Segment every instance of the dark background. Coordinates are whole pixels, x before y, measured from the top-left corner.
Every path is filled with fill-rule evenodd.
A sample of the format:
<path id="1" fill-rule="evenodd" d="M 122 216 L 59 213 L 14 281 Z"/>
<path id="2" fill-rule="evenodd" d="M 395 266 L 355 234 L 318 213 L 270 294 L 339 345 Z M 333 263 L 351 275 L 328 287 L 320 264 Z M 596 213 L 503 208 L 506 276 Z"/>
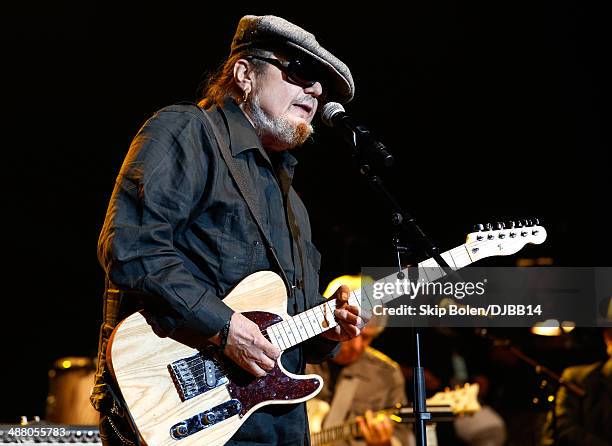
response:
<path id="1" fill-rule="evenodd" d="M 461 244 L 473 224 L 518 217 L 541 217 L 550 235 L 545 245 L 523 249 L 519 257 L 551 257 L 556 265 L 609 265 L 609 222 L 610 78 L 610 11 L 600 3 L 569 1 L 476 2 L 414 2 L 331 7 L 332 2 L 240 7 L 226 2 L 179 2 L 133 6 L 107 3 L 27 3 L 2 13 L 4 109 L 3 119 L 4 290 L 0 421 L 16 421 L 19 415 L 43 415 L 49 366 L 60 356 L 95 356 L 104 276 L 96 258 L 96 243 L 116 174 L 133 135 L 154 111 L 173 102 L 198 99 L 205 73 L 215 68 L 227 54 L 238 19 L 246 13 L 279 15 L 304 27 L 350 66 L 356 83 L 356 99 L 346 107 L 394 151 L 397 166 L 384 174 L 388 184 L 443 250 Z M 314 142 L 297 151 L 300 164 L 294 183 L 310 210 L 315 242 L 323 254 L 322 283 L 363 266 L 393 262 L 388 212 L 352 169 L 344 143 L 320 124 Z M 588 330 L 576 330 L 568 342 L 547 345 L 518 329 L 505 333 L 527 349 L 547 360 L 556 371 L 569 364 L 593 360 L 602 353 L 599 337 Z M 526 408 L 536 379 L 525 366 L 495 364 L 513 379 L 497 374 L 500 389 L 519 380 L 522 392 L 500 402 Z M 405 334 L 390 330 L 380 342 L 399 360 L 404 360 Z M 517 259 L 496 259 L 489 264 L 512 264 Z"/>

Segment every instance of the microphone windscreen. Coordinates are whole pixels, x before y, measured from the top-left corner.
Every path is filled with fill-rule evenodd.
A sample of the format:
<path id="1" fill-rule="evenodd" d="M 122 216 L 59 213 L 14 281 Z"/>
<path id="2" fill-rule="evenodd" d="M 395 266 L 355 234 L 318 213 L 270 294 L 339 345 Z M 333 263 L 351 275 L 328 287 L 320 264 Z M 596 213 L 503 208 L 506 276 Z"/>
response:
<path id="1" fill-rule="evenodd" d="M 324 104 L 321 110 L 321 118 L 324 124 L 330 127 L 334 126 L 332 120 L 335 115 L 339 113 L 344 113 L 345 111 L 344 107 L 340 103 L 334 102 L 329 102 Z"/>

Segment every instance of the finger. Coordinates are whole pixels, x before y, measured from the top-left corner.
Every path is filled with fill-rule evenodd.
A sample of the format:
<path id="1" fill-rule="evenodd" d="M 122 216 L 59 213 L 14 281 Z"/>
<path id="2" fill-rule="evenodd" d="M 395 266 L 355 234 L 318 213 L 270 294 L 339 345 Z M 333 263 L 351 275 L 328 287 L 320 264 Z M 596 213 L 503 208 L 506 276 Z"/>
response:
<path id="1" fill-rule="evenodd" d="M 379 416 L 374 419 L 374 426 L 378 436 L 380 437 L 384 437 L 386 433 L 387 429 L 386 430 L 385 420 L 384 416 Z"/>
<path id="2" fill-rule="evenodd" d="M 267 372 L 260 367 L 256 362 L 252 361 L 249 361 L 241 365 L 241 367 L 246 370 L 246 371 L 259 378 L 263 377 L 267 375 Z"/>
<path id="3" fill-rule="evenodd" d="M 384 423 L 383 421 L 385 428 L 385 433 L 387 437 L 391 437 L 393 433 L 394 427 L 390 419 L 386 417 L 385 416 Z"/>
<path id="4" fill-rule="evenodd" d="M 375 432 L 374 427 L 374 423 L 375 425 L 373 418 L 373 414 L 371 410 L 367 410 L 365 414 L 365 419 L 369 430 Z"/>
<path id="5" fill-rule="evenodd" d="M 362 321 L 360 317 L 353 313 L 348 311 L 345 309 L 337 309 L 334 311 L 334 315 L 339 322 L 344 321 L 350 323 L 354 325 L 359 325 Z"/>
<path id="6" fill-rule="evenodd" d="M 339 325 L 342 331 L 347 335 L 351 337 L 355 337 L 359 335 L 360 333 L 360 329 L 355 325 L 341 321 L 339 321 L 338 325 Z"/>
<path id="7" fill-rule="evenodd" d="M 281 352 L 279 348 L 270 343 L 267 339 L 262 336 L 261 344 L 259 346 L 265 354 L 265 355 L 273 360 L 275 360 L 279 357 Z"/>
<path id="8" fill-rule="evenodd" d="M 368 442 L 371 438 L 371 433 L 364 418 L 365 417 L 359 416 L 355 418 L 357 422 L 361 433 Z"/>
<path id="9" fill-rule="evenodd" d="M 336 307 L 339 308 L 346 306 L 347 303 L 349 298 L 350 289 L 346 285 L 342 285 L 336 290 L 335 295 L 336 303 Z"/>
<path id="10" fill-rule="evenodd" d="M 348 295 L 350 292 L 350 290 L 348 286 L 344 284 L 341 284 L 337 289 L 335 293 L 335 297 L 337 298 L 341 298 L 342 300 L 343 296 L 349 297 L 348 296 Z"/>
<path id="11" fill-rule="evenodd" d="M 271 371 L 274 367 L 276 365 L 276 361 L 267 356 L 263 351 L 258 354 L 254 360 L 261 368 L 267 371 Z"/>
<path id="12" fill-rule="evenodd" d="M 349 305 L 344 308 L 345 309 L 356 315 L 360 315 L 360 311 L 361 311 L 360 307 L 359 307 L 355 305 Z"/>

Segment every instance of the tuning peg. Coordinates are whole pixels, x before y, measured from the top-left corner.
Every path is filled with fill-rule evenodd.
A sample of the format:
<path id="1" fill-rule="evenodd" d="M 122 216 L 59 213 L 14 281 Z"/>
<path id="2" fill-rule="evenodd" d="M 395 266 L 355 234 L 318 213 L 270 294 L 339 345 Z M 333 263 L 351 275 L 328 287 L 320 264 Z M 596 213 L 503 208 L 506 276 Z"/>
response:
<path id="1" fill-rule="evenodd" d="M 534 226 L 539 226 L 540 224 L 540 222 L 538 218 L 534 218 L 533 221 Z"/>
<path id="2" fill-rule="evenodd" d="M 510 220 L 508 223 L 508 228 L 511 229 L 515 228 L 516 226 L 516 222 L 514 220 Z"/>
<path id="3" fill-rule="evenodd" d="M 485 227 L 487 231 L 491 231 L 493 228 L 492 224 L 490 223 L 486 223 L 486 226 Z"/>
<path id="4" fill-rule="evenodd" d="M 478 231 L 479 232 L 484 230 L 484 225 L 482 224 L 478 224 L 474 225 L 474 231 Z"/>
<path id="5" fill-rule="evenodd" d="M 501 230 L 505 228 L 505 224 L 502 222 L 498 222 L 495 224 L 495 228 L 498 230 Z"/>

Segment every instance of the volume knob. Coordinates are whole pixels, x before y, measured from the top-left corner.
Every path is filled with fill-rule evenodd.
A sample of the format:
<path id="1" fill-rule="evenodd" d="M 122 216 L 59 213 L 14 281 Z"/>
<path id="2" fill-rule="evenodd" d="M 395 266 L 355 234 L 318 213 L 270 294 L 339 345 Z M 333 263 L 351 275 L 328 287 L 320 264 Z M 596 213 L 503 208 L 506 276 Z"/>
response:
<path id="1" fill-rule="evenodd" d="M 188 433 L 188 428 L 186 424 L 184 423 L 180 423 L 173 428 L 172 433 L 175 438 L 181 438 L 187 435 Z"/>

